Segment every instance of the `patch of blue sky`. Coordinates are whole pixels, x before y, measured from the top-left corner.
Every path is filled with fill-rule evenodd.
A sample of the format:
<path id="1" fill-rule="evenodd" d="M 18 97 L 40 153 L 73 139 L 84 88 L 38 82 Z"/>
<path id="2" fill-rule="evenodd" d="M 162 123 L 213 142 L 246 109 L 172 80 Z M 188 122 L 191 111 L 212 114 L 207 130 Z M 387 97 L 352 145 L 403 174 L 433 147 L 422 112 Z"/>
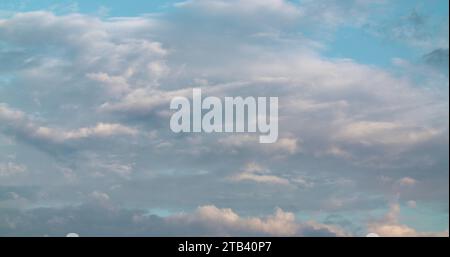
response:
<path id="1" fill-rule="evenodd" d="M 365 224 L 371 219 L 382 216 L 387 210 L 383 209 L 377 210 L 377 215 L 372 214 L 373 210 L 369 211 L 363 211 L 359 212 L 351 211 L 322 212 L 313 211 L 315 212 L 306 211 L 296 212 L 296 218 L 298 221 L 305 222 L 313 220 L 325 224 L 338 224 L 342 227 L 349 231 L 356 236 L 364 236 L 368 233 L 363 225 L 362 227 L 361 224 Z"/>
<path id="2" fill-rule="evenodd" d="M 400 0 L 396 1 L 390 1 L 393 6 L 392 10 L 392 14 L 395 15 L 395 14 L 400 15 L 404 14 L 404 11 L 412 10 L 414 9 L 421 12 L 432 15 L 430 18 L 438 18 L 444 16 L 448 16 L 449 4 L 449 0 L 430 0 L 426 1 L 420 0 Z"/>
<path id="3" fill-rule="evenodd" d="M 417 22 L 424 22 L 419 25 L 431 42 L 439 40 L 442 35 L 440 25 L 448 22 L 449 1 L 444 0 L 418 1 L 404 0 L 399 1 L 391 1 L 383 10 L 383 15 L 372 15 L 369 20 L 367 25 L 362 27 L 357 27 L 345 26 L 338 28 L 332 41 L 327 45 L 327 49 L 324 53 L 327 57 L 338 58 L 347 58 L 355 60 L 359 63 L 378 66 L 384 68 L 391 68 L 393 58 L 400 58 L 412 62 L 417 62 L 429 49 L 423 49 L 411 43 L 408 38 L 404 40 L 392 38 L 392 35 L 382 35 L 371 32 L 369 26 L 376 26 L 380 33 L 384 33 L 384 30 L 389 30 L 388 26 L 408 26 L 401 23 L 413 18 L 412 15 L 417 14 L 418 18 Z"/>
<path id="4" fill-rule="evenodd" d="M 440 207 L 432 203 L 426 203 L 418 202 L 416 208 L 412 208 L 407 206 L 401 206 L 401 213 L 400 222 L 413 228 L 419 231 L 438 231 L 449 227 L 449 216 L 448 211 L 439 211 Z"/>
<path id="5" fill-rule="evenodd" d="M 14 77 L 15 76 L 4 74 L 6 75 L 1 75 L 0 73 L 0 88 L 3 87 L 4 87 L 10 84 Z"/>
<path id="6" fill-rule="evenodd" d="M 322 223 L 338 224 L 359 236 L 363 236 L 371 231 L 365 231 L 365 227 L 360 227 L 357 225 L 366 224 L 375 221 L 381 221 L 386 214 L 390 212 L 390 207 L 383 207 L 364 211 L 362 210 L 357 212 L 351 211 L 338 211 L 334 213 L 324 212 L 306 212 L 304 211 L 296 213 L 297 219 L 302 221 L 315 220 Z M 436 204 L 419 202 L 415 208 L 410 207 L 402 204 L 400 207 L 400 212 L 398 216 L 398 223 L 406 225 L 418 231 L 424 232 L 431 231 L 438 231 L 449 227 L 449 216 L 447 211 L 440 211 L 440 208 Z"/>
<path id="7" fill-rule="evenodd" d="M 376 36 L 366 31 L 353 27 L 343 27 L 337 31 L 334 41 L 329 44 L 326 50 L 323 54 L 328 57 L 333 58 L 346 58 L 351 59 L 359 63 L 378 66 L 381 67 L 391 67 L 393 58 L 400 58 L 410 60 L 417 58 L 417 51 L 411 48 L 407 47 L 397 42 L 388 41 L 382 38 Z"/>
<path id="8" fill-rule="evenodd" d="M 173 4 L 181 0 L 154 0 L 150 1 L 144 0 L 135 0 L 124 3 L 124 1 L 118 0 L 80 0 L 76 1 L 70 0 L 2 0 L 0 4 L 0 10 L 15 12 L 19 12 L 45 10 L 52 11 L 58 14 L 77 12 L 87 14 L 99 14 L 107 16 L 137 16 L 148 13 L 162 12 L 163 11 L 172 8 Z"/>
<path id="9" fill-rule="evenodd" d="M 166 217 L 170 216 L 174 214 L 175 213 L 167 209 L 159 208 L 152 208 L 148 210 L 147 214 L 150 215 L 156 215 L 160 217 Z"/>

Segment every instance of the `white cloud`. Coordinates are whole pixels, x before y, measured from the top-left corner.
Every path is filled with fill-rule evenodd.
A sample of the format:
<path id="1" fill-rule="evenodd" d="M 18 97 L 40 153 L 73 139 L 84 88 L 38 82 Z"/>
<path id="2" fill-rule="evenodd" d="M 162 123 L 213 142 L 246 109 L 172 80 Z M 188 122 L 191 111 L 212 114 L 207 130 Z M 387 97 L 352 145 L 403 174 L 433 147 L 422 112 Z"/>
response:
<path id="1" fill-rule="evenodd" d="M 417 182 L 418 181 L 410 177 L 404 177 L 398 180 L 399 185 L 404 186 L 412 186 L 416 185 Z"/>
<path id="2" fill-rule="evenodd" d="M 241 172 L 230 177 L 231 180 L 236 181 L 253 181 L 259 183 L 275 184 L 284 185 L 290 185 L 289 180 L 288 180 L 284 178 L 273 175 L 270 174 L 270 171 L 255 163 L 248 163 Z"/>
<path id="3" fill-rule="evenodd" d="M 62 133 L 62 137 L 64 140 L 79 139 L 83 138 L 100 137 L 108 137 L 118 135 L 129 135 L 133 136 L 138 134 L 138 130 L 119 124 L 102 123 L 98 123 L 95 127 L 80 128 L 80 129 L 74 131 L 64 132 Z"/>
<path id="4" fill-rule="evenodd" d="M 296 138 L 288 137 L 283 137 L 285 138 L 280 138 L 274 145 L 275 150 L 287 151 L 288 153 L 292 154 L 296 153 L 299 149 L 298 141 L 300 141 Z"/>
<path id="5" fill-rule="evenodd" d="M 160 78 L 167 75 L 168 68 L 164 60 L 168 52 L 160 43 L 148 38 L 148 31 L 154 27 L 154 21 L 148 18 L 121 18 L 102 20 L 95 17 L 76 14 L 57 16 L 49 12 L 30 12 L 28 13 L 19 13 L 6 20 L 2 20 L 0 24 L 0 36 L 9 43 L 27 50 L 34 48 L 42 50 L 47 46 L 54 50 L 41 55 L 30 53 L 22 61 L 28 65 L 17 67 L 16 72 L 20 72 L 21 76 L 35 82 L 40 80 L 39 87 L 45 87 L 45 84 L 59 82 L 63 84 L 75 83 L 78 87 L 80 82 L 87 83 L 91 80 L 97 83 L 91 83 L 92 86 L 103 85 L 103 89 L 115 97 L 129 92 L 133 89 L 145 86 L 156 87 Z M 29 28 L 28 24 L 34 24 L 33 28 Z M 20 59 L 14 61 L 20 63 Z M 86 77 L 88 81 L 82 81 Z"/>
<path id="6" fill-rule="evenodd" d="M 251 231 L 273 235 L 282 236 L 293 235 L 297 232 L 298 226 L 295 222 L 295 217 L 293 213 L 285 212 L 281 209 L 277 209 L 274 215 L 269 216 L 265 219 L 255 218 L 242 218 L 230 209 L 219 209 L 214 206 L 204 206 L 199 208 L 193 215 L 187 217 L 182 215 L 173 218 L 184 219 L 192 219 L 195 223 L 195 219 L 201 222 L 205 222 L 209 226 L 217 226 L 218 229 Z"/>
<path id="7" fill-rule="evenodd" d="M 138 134 L 138 129 L 128 127 L 124 125 L 113 123 L 99 123 L 93 127 L 86 127 L 73 130 L 67 130 L 55 129 L 35 124 L 25 113 L 11 108 L 3 104 L 0 107 L 0 119 L 2 122 L 1 126 L 8 128 L 12 128 L 18 135 L 23 137 L 26 139 L 35 139 L 45 141 L 51 143 L 62 143 L 66 141 L 93 138 L 101 138 L 121 135 L 134 136 Z"/>
<path id="8" fill-rule="evenodd" d="M 2 103 L 0 103 L 0 119 L 4 122 L 19 122 L 23 120 L 25 115 L 24 114 L 23 112 L 9 108 L 6 104 Z"/>
<path id="9" fill-rule="evenodd" d="M 93 191 L 91 195 L 92 195 L 93 199 L 100 201 L 106 202 L 110 200 L 110 198 L 108 194 L 101 192 L 97 191 Z"/>
<path id="10" fill-rule="evenodd" d="M 109 195 L 107 193 L 99 191 L 93 191 L 90 195 L 90 197 L 93 203 L 98 205 L 103 208 L 107 210 L 116 210 L 116 208 L 111 201 L 111 199 Z"/>
<path id="11" fill-rule="evenodd" d="M 246 26 L 268 27 L 285 26 L 296 22 L 297 25 L 314 27 L 318 26 L 330 28 L 334 28 L 343 24 L 358 26 L 363 25 L 369 15 L 370 11 L 374 12 L 378 4 L 382 4 L 384 1 L 376 0 L 360 1 L 356 0 L 342 1 L 338 3 L 328 1 L 308 0 L 300 3 L 284 0 L 187 0 L 187 1 L 175 4 L 177 7 L 201 13 L 203 15 L 215 15 L 216 19 L 227 17 L 231 18 L 236 17 L 246 21 Z M 271 17 L 270 21 L 263 17 Z"/>
<path id="12" fill-rule="evenodd" d="M 310 188 L 314 187 L 315 183 L 306 178 L 300 176 L 292 179 L 291 178 L 291 182 L 298 185 L 303 188 Z"/>
<path id="13" fill-rule="evenodd" d="M 275 143 L 262 146 L 259 142 L 258 135 L 256 134 L 244 134 L 242 135 L 235 135 L 225 136 L 218 139 L 218 142 L 223 146 L 232 150 L 241 149 L 246 149 L 249 151 L 255 151 L 282 156 L 292 155 L 302 150 L 299 144 L 300 139 L 292 136 L 283 136 L 278 139 Z"/>
<path id="14" fill-rule="evenodd" d="M 204 13 L 209 13 L 217 15 L 228 15 L 232 16 L 236 15 L 243 16 L 252 16 L 253 18 L 261 14 L 261 12 L 275 15 L 275 18 L 291 19 L 300 17 L 302 13 L 296 5 L 284 0 L 220 0 L 216 1 L 206 0 L 188 0 L 188 1 L 177 3 L 176 6 L 182 8 L 188 8 L 203 12 Z"/>
<path id="15" fill-rule="evenodd" d="M 110 112 L 130 114 L 146 114 L 153 111 L 158 107 L 165 106 L 169 106 L 170 101 L 173 97 L 178 96 L 187 96 L 192 95 L 192 88 L 172 91 L 165 91 L 154 89 L 144 88 L 140 88 L 132 91 L 124 97 L 118 102 L 107 102 L 102 104 L 99 109 L 105 112 Z"/>
<path id="16" fill-rule="evenodd" d="M 123 178 L 129 179 L 133 172 L 133 168 L 134 164 L 132 163 L 123 163 L 116 158 L 118 157 L 114 155 L 108 156 L 100 156 L 92 154 L 87 157 L 88 161 L 87 162 L 91 170 L 95 170 L 96 172 L 93 176 L 104 176 L 105 174 L 112 173 L 116 174 Z"/>
<path id="17" fill-rule="evenodd" d="M 417 206 L 417 205 L 416 201 L 412 200 L 410 200 L 407 202 L 407 206 L 411 208 L 416 208 Z"/>
<path id="18" fill-rule="evenodd" d="M 120 95 L 129 91 L 130 87 L 125 77 L 119 76 L 111 76 L 106 73 L 101 72 L 99 73 L 89 73 L 88 72 L 87 77 L 95 81 L 101 82 L 101 83 L 105 85 L 110 92 L 115 95 Z"/>
<path id="19" fill-rule="evenodd" d="M 435 101 L 435 96 L 423 91 L 407 81 L 397 78 L 388 72 L 356 63 L 351 60 L 323 58 L 310 49 L 289 48 L 289 52 L 279 51 L 278 47 L 260 47 L 237 36 L 231 36 L 232 43 L 225 48 L 238 48 L 240 52 L 224 56 L 211 53 L 221 68 L 203 62 L 205 48 L 199 57 L 194 52 L 187 54 L 181 49 L 165 49 L 161 43 L 151 40 L 145 31 L 160 32 L 154 28 L 162 22 L 158 20 L 143 18 L 102 20 L 80 15 L 57 16 L 40 12 L 17 15 L 3 22 L 0 31 L 10 41 L 26 46 L 36 42 L 27 41 L 26 33 L 65 35 L 49 39 L 56 45 L 68 47 L 77 54 L 68 62 L 55 55 L 57 62 L 54 66 L 44 68 L 52 71 L 66 64 L 85 74 L 86 83 L 94 82 L 106 91 L 107 96 L 102 95 L 97 106 L 104 114 L 144 115 L 154 112 L 162 114 L 173 96 L 190 94 L 190 83 L 206 77 L 207 81 L 227 78 L 227 83 L 202 85 L 213 93 L 227 95 L 242 91 L 257 92 L 263 86 L 268 94 L 281 94 L 280 125 L 285 135 L 280 137 L 277 143 L 263 149 L 252 143 L 252 137 L 243 135 L 233 136 L 219 141 L 234 152 L 243 150 L 264 151 L 284 156 L 300 152 L 308 154 L 332 155 L 352 161 L 358 159 L 361 164 L 366 161 L 359 148 L 343 146 L 350 143 L 359 144 L 370 149 L 384 148 L 386 153 L 392 150 L 394 145 L 396 153 L 445 136 L 449 124 L 441 122 L 447 113 L 441 100 Z M 281 13 L 292 8 L 305 11 L 324 3 L 305 2 L 303 6 L 279 0 L 249 4 L 245 1 L 191 1 L 184 3 L 181 9 L 192 8 L 198 11 L 200 16 L 208 16 L 201 8 L 211 8 L 221 13 L 234 6 L 249 6 L 249 10 L 272 7 Z M 70 30 L 78 31 L 83 35 L 72 41 L 64 32 Z M 27 74 L 52 74 L 47 71 L 30 73 L 34 69 L 43 69 L 42 65 L 29 69 Z M 182 88 L 166 88 L 175 80 L 177 84 L 187 82 Z M 189 49 L 198 49 L 195 43 L 188 40 L 183 45 Z M 158 37 L 169 42 L 175 39 L 163 33 Z M 207 36 L 201 40 L 208 45 L 217 45 Z M 22 24 L 38 24 L 32 31 Z M 283 78 L 283 80 L 257 80 L 263 78 Z M 184 66 L 181 78 L 176 70 Z M 39 132 L 45 135 L 49 132 L 45 127 Z M 337 4 L 334 12 L 343 12 Z M 120 35 L 126 35 L 127 39 L 119 39 Z M 233 65 L 226 65 L 231 58 Z M 350 2 L 343 4 L 353 8 Z M 366 5 L 357 3 L 358 8 Z M 161 86 L 161 79 L 167 84 Z M 12 30 L 16 25 L 21 28 Z"/>
<path id="20" fill-rule="evenodd" d="M 395 123 L 389 122 L 354 122 L 347 125 L 337 132 L 336 137 L 343 140 L 366 144 L 401 144 L 408 145 L 427 141 L 441 134 L 442 132 L 436 129 L 418 128 L 412 128 Z"/>
<path id="21" fill-rule="evenodd" d="M 169 222 L 176 224 L 189 224 L 195 226 L 204 226 L 210 234 L 230 235 L 239 234 L 259 234 L 275 236 L 289 236 L 302 235 L 302 233 L 312 233 L 320 231 L 325 234 L 341 236 L 348 235 L 347 233 L 335 226 L 324 225 L 313 221 L 303 223 L 297 222 L 294 213 L 286 212 L 279 208 L 276 209 L 274 214 L 266 217 L 241 217 L 231 209 L 227 208 L 221 209 L 213 205 L 206 205 L 198 208 L 195 212 L 187 214 L 186 213 L 171 216 L 165 219 Z"/>

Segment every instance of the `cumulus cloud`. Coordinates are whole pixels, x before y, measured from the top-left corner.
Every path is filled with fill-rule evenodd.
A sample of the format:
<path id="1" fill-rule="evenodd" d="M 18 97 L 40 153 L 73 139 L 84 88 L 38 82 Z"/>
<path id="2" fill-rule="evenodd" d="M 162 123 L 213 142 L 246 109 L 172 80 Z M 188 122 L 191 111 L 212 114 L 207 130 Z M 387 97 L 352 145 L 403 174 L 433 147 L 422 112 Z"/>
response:
<path id="1" fill-rule="evenodd" d="M 193 214 L 179 214 L 167 218 L 170 222 L 181 223 L 194 224 L 198 226 L 206 226 L 212 233 L 219 234 L 225 234 L 234 233 L 239 234 L 240 231 L 245 233 L 256 234 L 264 234 L 276 236 L 291 236 L 297 234 L 299 226 L 295 221 L 295 217 L 293 213 L 285 212 L 280 209 L 276 209 L 275 214 L 262 219 L 257 217 L 243 218 L 230 209 L 220 209 L 215 206 L 201 206 Z"/>
<path id="2" fill-rule="evenodd" d="M 86 93 L 91 92 L 94 96 L 97 89 L 106 93 L 96 101 L 120 98 L 125 96 L 140 88 L 153 88 L 158 86 L 158 80 L 167 74 L 168 68 L 164 61 L 167 51 L 160 43 L 148 38 L 148 32 L 154 25 L 150 19 L 142 18 L 114 18 L 104 21 L 96 17 L 78 14 L 73 14 L 62 16 L 57 16 L 50 12 L 41 12 L 19 13 L 6 20 L 1 20 L 0 27 L 0 36 L 5 43 L 21 48 L 18 55 L 8 55 L 17 65 L 9 68 L 28 86 L 32 85 L 52 90 L 54 94 L 62 94 L 66 88 L 70 88 L 88 99 Z M 5 53 L 14 53 L 18 51 L 7 47 Z M 29 28 L 26 24 L 35 24 L 34 28 Z M 76 99 L 75 104 L 80 105 L 80 98 Z M 55 84 L 64 85 L 56 88 Z M 53 51 L 45 51 L 49 47 Z M 36 90 L 33 86 L 29 90 Z"/>
<path id="3" fill-rule="evenodd" d="M 231 209 L 227 208 L 220 209 L 212 205 L 200 206 L 195 212 L 188 214 L 179 214 L 166 218 L 170 222 L 179 223 L 206 227 L 210 233 L 220 235 L 240 235 L 238 234 L 257 235 L 284 236 L 303 236 L 307 235 L 312 236 L 348 236 L 349 233 L 337 226 L 322 224 L 315 221 L 299 222 L 296 218 L 293 212 L 286 212 L 279 208 L 276 209 L 274 214 L 264 217 L 241 217 Z"/>

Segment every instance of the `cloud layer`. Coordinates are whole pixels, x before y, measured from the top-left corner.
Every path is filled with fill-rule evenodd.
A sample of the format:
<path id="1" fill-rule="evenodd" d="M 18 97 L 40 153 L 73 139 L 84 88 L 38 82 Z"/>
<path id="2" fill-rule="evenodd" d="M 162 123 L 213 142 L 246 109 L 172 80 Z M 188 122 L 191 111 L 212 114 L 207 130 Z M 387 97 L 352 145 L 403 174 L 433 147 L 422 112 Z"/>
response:
<path id="1" fill-rule="evenodd" d="M 448 109 L 448 35 L 448 13 L 425 22 L 420 9 L 408 10 L 400 15 L 385 11 L 393 9 L 403 12 L 395 4 L 382 1 L 305 1 L 297 2 L 278 0 L 250 1 L 193 0 L 175 3 L 168 11 L 131 17 L 102 17 L 74 12 L 58 15 L 51 11 L 15 12 L 0 18 L 0 212 L 0 235 L 59 235 L 71 230 L 87 235 L 308 235 L 365 235 L 367 231 L 386 235 L 421 235 L 448 230 Z M 173 134 L 169 128 L 169 103 L 173 96 L 191 97 L 193 87 L 200 88 L 205 96 L 279 96 L 279 140 L 273 144 L 260 145 L 255 134 Z M 351 49 L 355 42 L 366 52 L 377 51 L 376 47 L 357 38 L 361 33 L 375 42 L 384 39 L 379 56 L 389 55 L 388 66 L 376 65 L 345 56 L 337 57 L 328 52 L 338 50 L 343 31 L 350 31 L 345 49 Z M 404 215 L 399 209 L 417 214 L 415 226 L 403 223 Z M 151 216 L 149 210 L 157 209 L 170 214 Z M 382 217 L 385 212 L 394 212 L 395 219 Z M 80 223 L 85 217 L 93 227 Z M 387 50 L 401 44 L 393 54 Z M 402 52 L 413 52 L 408 60 Z"/>

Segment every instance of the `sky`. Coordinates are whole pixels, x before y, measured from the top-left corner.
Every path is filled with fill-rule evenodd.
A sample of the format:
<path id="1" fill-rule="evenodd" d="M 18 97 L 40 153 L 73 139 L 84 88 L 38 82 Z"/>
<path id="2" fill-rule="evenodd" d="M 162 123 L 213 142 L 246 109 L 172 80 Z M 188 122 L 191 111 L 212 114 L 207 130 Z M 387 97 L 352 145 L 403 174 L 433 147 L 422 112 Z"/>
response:
<path id="1" fill-rule="evenodd" d="M 64 236 L 70 232 L 85 236 L 364 236 L 369 232 L 383 236 L 448 236 L 449 222 L 449 2 L 444 0 L 417 1 L 357 0 L 244 0 L 96 1 L 4 0 L 0 2 L 0 236 Z M 275 96 L 279 98 L 279 137 L 277 143 L 260 145 L 258 135 L 250 133 L 173 133 L 170 129 L 170 100 L 175 96 L 190 96 L 193 88 L 200 88 L 206 96 Z"/>

